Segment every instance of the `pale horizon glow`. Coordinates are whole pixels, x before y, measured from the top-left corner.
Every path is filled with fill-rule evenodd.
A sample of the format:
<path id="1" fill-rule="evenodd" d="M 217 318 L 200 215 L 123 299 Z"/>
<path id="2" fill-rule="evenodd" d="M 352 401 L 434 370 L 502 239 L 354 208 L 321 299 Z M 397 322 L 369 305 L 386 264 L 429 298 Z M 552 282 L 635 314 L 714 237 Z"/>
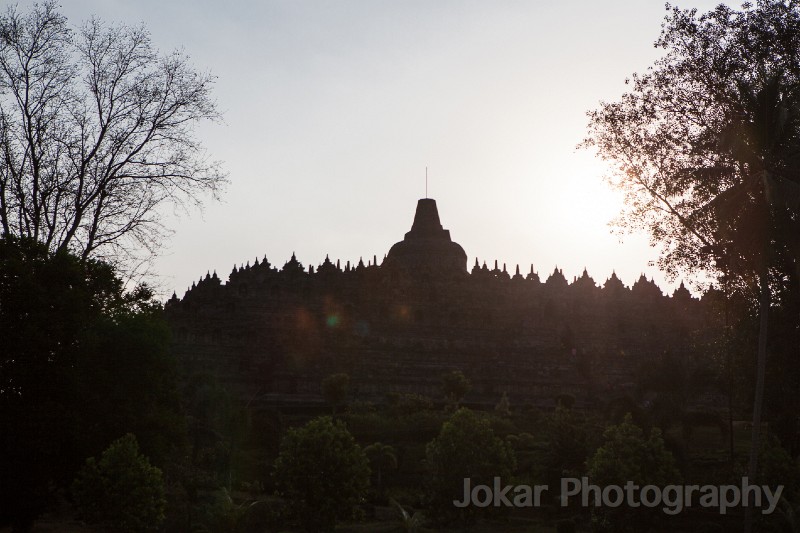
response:
<path id="1" fill-rule="evenodd" d="M 645 70 L 661 53 L 653 47 L 665 13 L 663 2 L 632 0 L 603 3 L 580 1 L 565 3 L 506 1 L 493 2 L 251 1 L 238 2 L 63 0 L 62 9 L 74 27 L 94 14 L 106 22 L 144 23 L 161 52 L 180 48 L 190 55 L 194 67 L 218 76 L 214 93 L 225 122 L 198 125 L 197 133 L 211 157 L 222 161 L 231 181 L 220 202 L 206 201 L 204 211 L 174 217 L 169 209 L 165 224 L 175 231 L 153 265 L 160 296 L 167 297 L 175 290 L 179 296 L 207 271 L 216 271 L 224 282 L 233 267 L 264 256 L 278 269 L 295 253 L 304 266 L 321 264 L 326 255 L 345 264 L 382 257 L 410 228 L 417 200 L 425 196 L 425 170 L 428 166 L 428 196 L 437 200 L 442 224 L 467 253 L 469 270 L 477 259 L 528 272 L 531 264 L 544 281 L 557 265 L 570 282 L 585 269 L 601 286 L 614 270 L 628 287 L 643 273 L 670 295 L 681 279 L 669 283 L 653 264 L 659 257 L 645 234 L 613 236 L 607 223 L 621 212 L 621 195 L 603 181 L 603 164 L 589 151 L 575 149 L 586 133 L 586 111 L 622 96 L 626 77 Z M 690 6 L 706 12 L 719 2 L 695 0 Z"/>

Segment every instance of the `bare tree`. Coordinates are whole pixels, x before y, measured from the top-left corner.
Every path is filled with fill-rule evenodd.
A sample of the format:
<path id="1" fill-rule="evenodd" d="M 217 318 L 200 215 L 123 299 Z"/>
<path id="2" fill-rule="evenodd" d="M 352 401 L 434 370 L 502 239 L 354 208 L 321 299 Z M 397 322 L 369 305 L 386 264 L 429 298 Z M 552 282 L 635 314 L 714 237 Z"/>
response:
<path id="1" fill-rule="evenodd" d="M 218 162 L 210 160 L 192 130 L 200 120 L 220 118 L 211 94 L 214 77 L 194 70 L 183 53 L 158 54 L 145 27 L 109 26 L 94 18 L 73 31 L 53 1 L 49 0 L 24 13 L 11 6 L 0 19 L 0 223 L 4 234 L 35 239 L 46 244 L 52 251 L 67 249 L 84 257 L 129 259 L 138 252 L 154 253 L 166 231 L 159 219 L 158 208 L 166 204 L 198 203 L 204 194 L 215 194 L 227 179 Z"/>

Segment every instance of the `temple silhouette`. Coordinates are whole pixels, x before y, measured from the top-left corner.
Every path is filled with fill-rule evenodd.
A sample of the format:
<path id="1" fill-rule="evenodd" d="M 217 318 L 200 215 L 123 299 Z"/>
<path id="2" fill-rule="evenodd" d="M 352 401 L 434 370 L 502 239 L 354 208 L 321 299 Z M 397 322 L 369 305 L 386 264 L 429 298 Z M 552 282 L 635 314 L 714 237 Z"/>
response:
<path id="1" fill-rule="evenodd" d="M 494 406 L 505 392 L 513 404 L 552 405 L 558 395 L 573 394 L 578 406 L 630 390 L 637 370 L 662 353 L 688 357 L 692 335 L 710 320 L 706 307 L 682 285 L 669 297 L 643 275 L 628 289 L 614 273 L 599 287 L 586 271 L 570 283 L 557 267 L 543 282 L 532 268 L 524 277 L 517 266 L 513 275 L 495 261 L 492 269 L 477 261 L 469 272 L 466 253 L 441 225 L 435 199 L 419 199 L 412 227 L 378 265 L 377 259 L 343 267 L 327 258 L 321 265 L 305 268 L 294 255 L 278 270 L 265 258 L 233 269 L 225 283 L 214 273 L 207 273 L 179 299 L 174 293 L 165 306 L 178 357 L 196 367 L 211 370 L 224 382 L 255 401 L 321 403 L 321 382 L 326 376 L 343 371 L 350 375 L 352 393 L 357 399 L 380 402 L 390 393 L 409 393 L 441 398 L 441 374 L 460 369 L 474 384 L 465 402 Z"/>

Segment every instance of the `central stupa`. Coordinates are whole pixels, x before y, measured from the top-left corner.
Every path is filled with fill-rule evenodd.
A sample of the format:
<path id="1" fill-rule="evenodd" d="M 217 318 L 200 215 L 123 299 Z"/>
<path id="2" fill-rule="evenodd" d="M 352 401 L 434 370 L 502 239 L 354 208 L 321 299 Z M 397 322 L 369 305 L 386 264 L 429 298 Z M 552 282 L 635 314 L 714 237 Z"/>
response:
<path id="1" fill-rule="evenodd" d="M 432 199 L 426 198 L 418 201 L 415 216 L 411 230 L 405 234 L 404 240 L 398 242 L 392 246 L 387 256 L 385 265 L 390 268 L 402 269 L 411 275 L 419 274 L 442 275 L 459 275 L 467 273 L 467 255 L 461 246 L 451 240 L 449 230 L 444 229 L 440 222 L 436 201 Z"/>

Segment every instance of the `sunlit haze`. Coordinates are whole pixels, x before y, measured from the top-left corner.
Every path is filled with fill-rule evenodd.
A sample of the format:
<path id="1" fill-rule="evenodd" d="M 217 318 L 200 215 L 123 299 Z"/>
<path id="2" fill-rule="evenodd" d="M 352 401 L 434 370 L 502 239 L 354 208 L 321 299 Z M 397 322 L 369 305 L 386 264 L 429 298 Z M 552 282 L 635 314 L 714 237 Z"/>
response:
<path id="1" fill-rule="evenodd" d="M 585 269 L 601 285 L 614 270 L 627 286 L 644 273 L 670 294 L 680 280 L 670 284 L 650 263 L 658 259 L 646 235 L 614 236 L 608 224 L 621 210 L 621 197 L 603 181 L 604 168 L 590 151 L 575 149 L 586 133 L 586 111 L 625 92 L 624 78 L 646 69 L 660 53 L 653 46 L 665 14 L 663 1 L 589 2 L 344 1 L 328 2 L 263 1 L 255 2 L 65 0 L 62 10 L 74 26 L 94 14 L 108 22 L 145 23 L 162 53 L 182 47 L 197 68 L 218 76 L 214 93 L 225 122 L 202 124 L 196 132 L 212 158 L 222 160 L 231 181 L 220 202 L 207 201 L 203 212 L 192 210 L 173 219 L 170 211 L 165 223 L 175 231 L 153 266 L 163 295 L 182 294 L 193 281 L 215 269 L 224 281 L 233 266 L 265 255 L 278 268 L 295 252 L 304 266 L 321 264 L 327 254 L 343 262 L 382 256 L 409 230 L 417 200 L 425 196 L 425 171 L 428 167 L 428 196 L 437 200 L 442 224 L 467 253 L 469 269 L 477 259 L 528 271 L 531 264 L 544 280 L 558 265 L 570 281 Z M 689 7 L 710 10 L 717 2 L 694 0 Z"/>

